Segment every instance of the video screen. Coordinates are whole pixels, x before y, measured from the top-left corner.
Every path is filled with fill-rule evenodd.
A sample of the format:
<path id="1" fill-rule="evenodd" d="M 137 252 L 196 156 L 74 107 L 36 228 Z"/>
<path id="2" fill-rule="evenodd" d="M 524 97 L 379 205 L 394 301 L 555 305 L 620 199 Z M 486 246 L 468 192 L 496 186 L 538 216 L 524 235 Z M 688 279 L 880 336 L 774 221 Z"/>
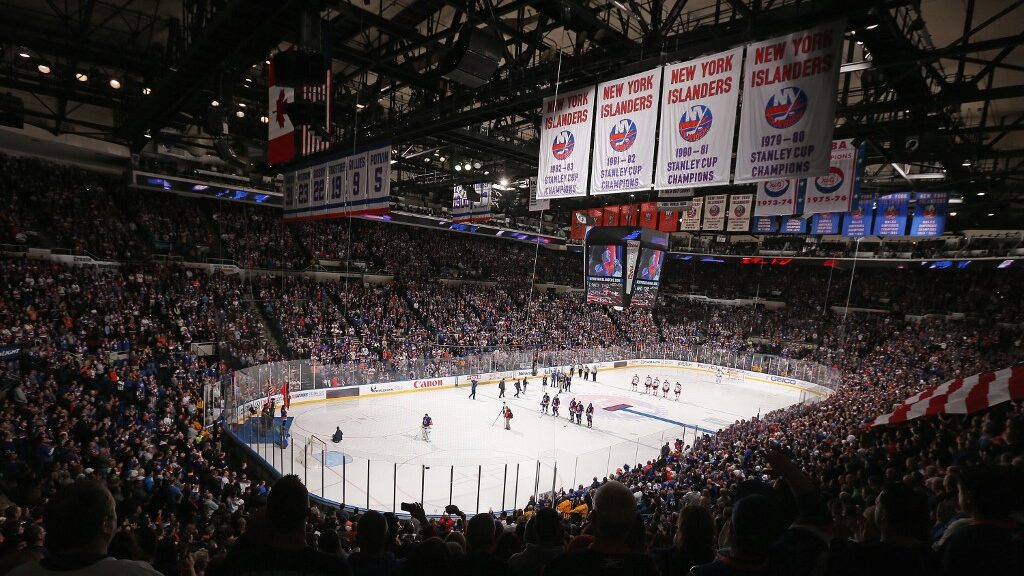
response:
<path id="1" fill-rule="evenodd" d="M 623 246 L 611 245 L 597 245 L 589 247 L 587 275 L 591 276 L 607 278 L 622 278 L 623 274 Z"/>
<path id="2" fill-rule="evenodd" d="M 645 281 L 659 282 L 665 258 L 665 251 L 643 248 L 641 252 L 640 267 L 638 278 Z"/>

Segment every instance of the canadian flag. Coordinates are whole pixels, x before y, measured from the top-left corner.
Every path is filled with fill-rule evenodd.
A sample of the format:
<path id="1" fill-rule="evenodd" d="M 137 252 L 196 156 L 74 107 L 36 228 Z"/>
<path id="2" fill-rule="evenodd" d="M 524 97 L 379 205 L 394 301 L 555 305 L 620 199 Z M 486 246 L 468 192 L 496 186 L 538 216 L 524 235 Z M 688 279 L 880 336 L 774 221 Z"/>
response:
<path id="1" fill-rule="evenodd" d="M 269 165 L 279 164 L 290 161 L 295 158 L 295 148 L 294 127 L 288 113 L 288 106 L 294 102 L 294 89 L 290 87 L 276 86 L 274 64 L 269 64 L 268 71 L 269 95 L 268 100 L 269 111 L 267 160 Z"/>

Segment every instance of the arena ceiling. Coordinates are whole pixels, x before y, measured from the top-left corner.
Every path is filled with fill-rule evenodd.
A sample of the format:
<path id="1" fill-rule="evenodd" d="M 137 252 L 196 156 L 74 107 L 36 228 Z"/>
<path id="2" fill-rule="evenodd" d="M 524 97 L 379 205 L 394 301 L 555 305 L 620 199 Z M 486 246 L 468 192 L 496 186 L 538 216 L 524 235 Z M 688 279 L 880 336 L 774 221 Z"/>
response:
<path id="1" fill-rule="evenodd" d="M 839 92 L 837 136 L 863 139 L 868 149 L 867 185 L 885 189 L 941 189 L 962 193 L 959 227 L 986 225 L 1024 212 L 1024 60 L 1021 53 L 1024 0 L 610 0 L 273 0 L 0 0 L 5 17 L 0 22 L 0 88 L 23 101 L 26 121 L 55 134 L 73 133 L 128 145 L 135 152 L 152 150 L 158 141 L 200 154 L 216 154 L 208 128 L 212 118 L 229 122 L 233 149 L 256 160 L 265 140 L 266 61 L 300 41 L 300 14 L 311 7 L 326 21 L 337 108 L 331 151 L 341 152 L 358 143 L 392 141 L 396 152 L 397 193 L 442 199 L 456 183 L 529 177 L 537 171 L 539 106 L 545 96 L 672 62 L 842 17 L 849 21 Z M 504 39 L 504 54 L 496 74 L 474 90 L 444 79 L 437 69 L 463 30 L 484 27 Z M 501 201 L 508 212 L 525 210 L 525 194 L 514 188 Z M 559 210 L 603 202 L 592 198 L 558 202 Z M 469 163 L 473 170 L 454 170 Z"/>

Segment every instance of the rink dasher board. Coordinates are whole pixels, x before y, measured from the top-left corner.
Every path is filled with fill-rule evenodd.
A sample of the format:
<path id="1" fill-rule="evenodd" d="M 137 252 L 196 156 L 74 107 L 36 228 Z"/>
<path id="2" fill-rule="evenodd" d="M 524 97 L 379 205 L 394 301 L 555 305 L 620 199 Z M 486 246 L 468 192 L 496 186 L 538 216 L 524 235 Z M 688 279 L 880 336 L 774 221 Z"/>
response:
<path id="1" fill-rule="evenodd" d="M 478 386 L 498 384 L 502 378 L 519 380 L 524 377 L 529 381 L 542 380 L 543 374 L 533 375 L 531 370 L 515 370 L 493 373 L 412 380 L 344 387 L 297 391 L 290 393 L 290 405 L 295 405 L 348 400 L 362 398 L 429 391 L 469 385 L 471 377 L 478 376 Z M 668 359 L 632 359 L 609 362 L 588 363 L 583 366 L 597 366 L 598 370 L 604 372 L 635 368 L 683 369 L 714 374 L 719 368 L 734 370 L 745 381 L 774 385 L 811 394 L 822 398 L 833 393 L 831 389 L 803 380 L 703 363 Z M 261 406 L 272 398 L 279 405 L 283 400 L 281 393 L 249 401 L 241 406 L 242 415 L 248 408 Z M 545 369 L 567 371 L 571 366 L 559 366 Z M 344 392 L 344 396 L 332 397 L 330 392 Z M 510 380 L 506 385 L 513 386 Z"/>

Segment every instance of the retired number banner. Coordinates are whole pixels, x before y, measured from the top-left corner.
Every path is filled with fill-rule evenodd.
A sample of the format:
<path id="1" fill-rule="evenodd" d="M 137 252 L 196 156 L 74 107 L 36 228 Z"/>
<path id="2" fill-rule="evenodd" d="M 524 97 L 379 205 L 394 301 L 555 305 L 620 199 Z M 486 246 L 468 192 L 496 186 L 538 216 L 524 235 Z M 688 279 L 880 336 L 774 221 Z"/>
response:
<path id="1" fill-rule="evenodd" d="M 537 182 L 537 198 L 541 200 L 555 198 L 586 196 L 593 121 L 594 86 L 575 91 L 544 99 Z"/>
<path id="2" fill-rule="evenodd" d="M 732 232 L 745 232 L 749 231 L 750 227 L 751 205 L 753 201 L 753 196 L 749 194 L 731 195 L 729 198 L 729 209 L 727 231 Z"/>
<path id="3" fill-rule="evenodd" d="M 740 83 L 743 48 L 739 47 L 732 50 L 672 66 L 665 66 L 665 73 L 659 134 L 656 188 L 661 189 L 685 186 L 695 187 L 729 183 L 736 113 Z"/>
<path id="4" fill-rule="evenodd" d="M 834 126 L 837 84 L 845 22 L 835 23 L 753 44 L 747 46 L 744 70 L 743 105 L 735 177 L 736 182 L 820 176 L 828 172 L 829 152 Z"/>
<path id="5" fill-rule="evenodd" d="M 658 102 L 661 80 L 661 67 L 642 73 L 599 84 L 595 128 L 591 189 L 593 194 L 606 194 L 648 189 L 652 187 Z"/>
<path id="6" fill-rule="evenodd" d="M 725 222 L 726 203 L 727 195 L 711 195 L 704 197 L 704 218 L 703 229 L 712 231 L 723 230 Z"/>

